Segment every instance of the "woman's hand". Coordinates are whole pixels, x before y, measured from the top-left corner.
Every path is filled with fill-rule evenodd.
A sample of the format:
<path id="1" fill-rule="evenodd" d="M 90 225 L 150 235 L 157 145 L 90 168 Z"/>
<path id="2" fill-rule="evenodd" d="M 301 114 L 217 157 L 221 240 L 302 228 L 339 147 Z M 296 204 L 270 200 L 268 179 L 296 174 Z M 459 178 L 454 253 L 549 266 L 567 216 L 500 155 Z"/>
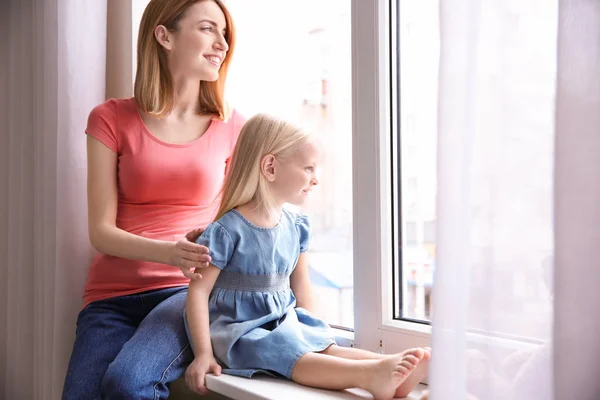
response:
<path id="1" fill-rule="evenodd" d="M 206 386 L 205 378 L 206 374 L 213 372 L 218 377 L 221 373 L 221 368 L 216 361 L 212 354 L 202 353 L 198 355 L 188 367 L 185 373 L 185 379 L 189 388 L 195 392 L 201 394 L 208 394 L 209 392 Z"/>
<path id="2" fill-rule="evenodd" d="M 202 279 L 202 275 L 195 270 L 198 268 L 207 268 L 211 260 L 209 253 L 209 249 L 205 246 L 200 245 L 194 242 L 205 229 L 197 229 L 188 233 L 183 240 L 181 239 L 174 243 L 174 245 L 170 247 L 169 264 L 180 268 L 184 276 L 192 280 Z"/>

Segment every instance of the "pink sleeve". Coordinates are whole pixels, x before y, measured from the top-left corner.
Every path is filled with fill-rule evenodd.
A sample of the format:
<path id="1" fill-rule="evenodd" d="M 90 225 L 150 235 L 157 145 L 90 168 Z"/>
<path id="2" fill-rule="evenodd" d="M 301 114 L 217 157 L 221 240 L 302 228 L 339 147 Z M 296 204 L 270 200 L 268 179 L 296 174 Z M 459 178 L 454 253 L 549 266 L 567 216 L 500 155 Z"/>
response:
<path id="1" fill-rule="evenodd" d="M 110 149 L 116 153 L 118 153 L 118 142 L 116 126 L 116 122 L 117 118 L 116 113 L 116 106 L 113 101 L 110 100 L 95 107 L 90 113 L 88 118 L 87 127 L 85 132 L 98 140 Z"/>

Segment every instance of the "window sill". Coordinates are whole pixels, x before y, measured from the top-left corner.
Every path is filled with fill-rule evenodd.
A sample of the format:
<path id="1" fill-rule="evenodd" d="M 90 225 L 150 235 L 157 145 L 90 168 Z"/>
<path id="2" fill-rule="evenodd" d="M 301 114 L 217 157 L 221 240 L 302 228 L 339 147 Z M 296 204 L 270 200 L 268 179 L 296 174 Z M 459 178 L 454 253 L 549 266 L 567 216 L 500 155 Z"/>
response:
<path id="1" fill-rule="evenodd" d="M 278 400 L 285 399 L 289 400 L 300 399 L 322 400 L 333 399 L 353 400 L 366 399 L 372 399 L 372 396 L 366 391 L 359 389 L 351 389 L 343 391 L 331 391 L 311 388 L 299 385 L 293 382 L 282 379 L 267 377 L 261 377 L 249 379 L 232 376 L 224 374 L 218 377 L 211 375 L 206 375 L 206 382 L 208 389 L 234 400 Z M 427 387 L 424 385 L 420 385 L 405 399 L 416 400 L 420 399 L 420 394 Z"/>

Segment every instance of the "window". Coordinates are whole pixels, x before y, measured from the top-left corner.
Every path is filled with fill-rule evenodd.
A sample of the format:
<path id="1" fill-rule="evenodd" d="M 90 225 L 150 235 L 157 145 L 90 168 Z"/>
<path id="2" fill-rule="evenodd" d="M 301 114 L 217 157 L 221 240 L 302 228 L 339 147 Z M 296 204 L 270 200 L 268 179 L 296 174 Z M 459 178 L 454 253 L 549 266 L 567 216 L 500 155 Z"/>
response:
<path id="1" fill-rule="evenodd" d="M 352 168 L 351 37 L 349 0 L 282 1 L 268 0 L 250 2 L 246 0 L 228 0 L 227 5 L 233 15 L 237 30 L 236 50 L 228 77 L 226 98 L 230 104 L 248 117 L 259 112 L 269 113 L 298 122 L 315 133 L 322 144 L 324 156 L 320 170 L 320 182 L 304 210 L 311 218 L 312 234 L 309 252 L 311 278 L 314 285 L 318 315 L 332 325 L 350 330 L 354 328 Z"/>
<path id="2" fill-rule="evenodd" d="M 364 53 L 355 59 L 357 72 L 352 83 L 360 87 L 361 98 L 355 99 L 355 109 L 360 111 L 355 123 L 356 141 L 361 149 L 354 160 L 358 175 L 355 181 L 357 204 L 365 205 L 355 216 L 355 226 L 360 226 L 364 244 L 357 243 L 357 262 L 360 266 L 368 259 L 377 260 L 377 274 L 359 270 L 355 284 L 356 300 L 364 310 L 357 312 L 357 335 L 371 347 L 383 346 L 386 353 L 396 348 L 422 344 L 428 340 L 431 320 L 436 311 L 432 308 L 433 285 L 437 263 L 437 205 L 445 200 L 438 197 L 438 123 L 437 119 L 440 42 L 439 0 L 381 0 L 372 5 L 355 2 L 355 46 L 361 49 L 370 41 L 376 62 L 367 60 Z M 551 283 L 545 274 L 551 270 L 552 248 L 553 77 L 555 66 L 555 48 L 538 44 L 551 42 L 536 39 L 555 35 L 556 6 L 544 8 L 543 15 L 524 4 L 510 2 L 491 12 L 482 7 L 482 21 L 500 15 L 506 19 L 502 24 L 482 23 L 478 47 L 477 94 L 477 112 L 484 124 L 476 130 L 470 180 L 472 184 L 469 255 L 469 281 L 464 283 L 472 304 L 467 323 L 471 332 L 491 337 L 516 339 L 520 343 L 535 342 L 549 331 L 551 304 Z M 499 34 L 504 48 L 492 60 L 486 50 Z M 487 309 L 503 309 L 503 313 L 487 314 Z M 363 321 L 374 324 L 375 328 L 363 327 Z M 363 194 L 374 193 L 372 200 Z"/>

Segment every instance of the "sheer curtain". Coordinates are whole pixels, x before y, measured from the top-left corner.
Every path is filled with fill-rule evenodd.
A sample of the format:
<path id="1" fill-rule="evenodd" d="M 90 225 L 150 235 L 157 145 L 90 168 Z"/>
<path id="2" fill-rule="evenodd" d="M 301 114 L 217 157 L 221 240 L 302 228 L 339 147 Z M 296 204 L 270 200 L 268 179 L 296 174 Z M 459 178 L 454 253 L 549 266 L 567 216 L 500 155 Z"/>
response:
<path id="1" fill-rule="evenodd" d="M 0 29 L 3 39 L 0 43 L 0 167 L 0 322 L 0 397 L 8 399 L 59 399 L 64 376 L 75 333 L 75 319 L 80 308 L 83 285 L 91 253 L 87 232 L 86 192 L 85 187 L 86 164 L 84 131 L 87 115 L 93 106 L 104 100 L 105 91 L 106 1 L 52 0 L 7 0 L 0 7 Z"/>
<path id="2" fill-rule="evenodd" d="M 600 246 L 600 157 L 600 87 L 598 50 L 600 46 L 600 4 L 582 0 L 444 0 L 440 2 L 441 41 L 438 154 L 438 251 L 433 303 L 433 355 L 430 387 L 433 399 L 595 399 L 599 398 L 598 368 L 600 315 L 594 309 L 600 300 L 595 286 L 600 280 L 598 253 Z"/>

